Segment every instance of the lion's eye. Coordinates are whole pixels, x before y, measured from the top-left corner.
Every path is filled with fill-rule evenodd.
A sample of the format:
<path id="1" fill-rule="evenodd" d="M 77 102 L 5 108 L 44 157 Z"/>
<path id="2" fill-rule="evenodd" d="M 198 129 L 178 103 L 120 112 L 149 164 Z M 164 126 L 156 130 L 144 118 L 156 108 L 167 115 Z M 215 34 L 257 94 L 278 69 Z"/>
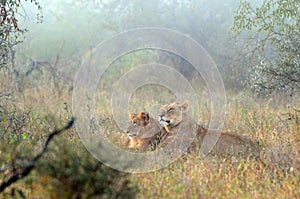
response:
<path id="1" fill-rule="evenodd" d="M 173 108 L 170 108 L 166 111 L 169 113 L 171 113 L 173 110 Z"/>

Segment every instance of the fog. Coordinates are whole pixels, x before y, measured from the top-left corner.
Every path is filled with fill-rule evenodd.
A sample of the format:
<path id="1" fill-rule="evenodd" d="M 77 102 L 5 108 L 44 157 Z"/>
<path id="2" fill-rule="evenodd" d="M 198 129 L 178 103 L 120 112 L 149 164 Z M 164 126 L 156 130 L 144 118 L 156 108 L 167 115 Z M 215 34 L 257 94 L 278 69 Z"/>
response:
<path id="1" fill-rule="evenodd" d="M 43 22 L 36 25 L 36 15 L 38 12 L 35 6 L 29 3 L 24 5 L 26 15 L 24 27 L 28 28 L 29 31 L 26 36 L 24 46 L 32 45 L 31 47 L 40 53 L 35 52 L 34 56 L 43 57 L 48 56 L 44 53 L 41 53 L 36 46 L 41 44 L 49 46 L 49 49 L 60 47 L 61 43 L 65 42 L 70 47 L 64 51 L 74 54 L 78 49 L 82 52 L 115 34 L 135 28 L 150 27 L 160 27 L 174 29 L 190 36 L 197 41 L 207 49 L 212 52 L 220 51 L 223 43 L 227 40 L 230 33 L 233 22 L 234 12 L 238 5 L 238 1 L 231 1 L 221 2 L 216 0 L 212 1 L 152 1 L 90 1 L 88 2 L 75 0 L 71 1 L 57 1 L 44 1 L 40 2 L 42 7 Z"/>
<path id="2" fill-rule="evenodd" d="M 89 49 L 94 47 L 101 42 L 121 32 L 135 28 L 152 27 L 161 27 L 176 30 L 194 39 L 208 51 L 221 70 L 226 68 L 230 70 L 233 55 L 236 51 L 235 47 L 238 46 L 234 40 L 234 35 L 231 29 L 233 24 L 234 14 L 239 2 L 234 0 L 230 1 L 221 2 L 217 0 L 209 1 L 205 0 L 197 1 L 129 1 L 125 0 L 119 1 L 90 1 L 88 2 L 76 0 L 62 1 L 57 0 L 55 1 L 48 0 L 40 2 L 42 7 L 42 12 L 39 13 L 35 6 L 29 3 L 24 4 L 25 16 L 23 27 L 28 29 L 24 41 L 19 47 L 18 54 L 21 62 L 31 59 L 50 61 L 59 53 L 61 58 L 68 60 L 75 60 Z M 40 23 L 37 23 L 37 13 L 42 15 L 44 20 Z"/>

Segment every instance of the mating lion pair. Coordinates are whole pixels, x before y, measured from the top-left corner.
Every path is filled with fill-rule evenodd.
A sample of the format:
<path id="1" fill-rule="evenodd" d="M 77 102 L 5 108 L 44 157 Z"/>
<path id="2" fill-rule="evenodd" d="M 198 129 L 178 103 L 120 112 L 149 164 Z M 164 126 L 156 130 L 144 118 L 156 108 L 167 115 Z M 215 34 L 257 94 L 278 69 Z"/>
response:
<path id="1" fill-rule="evenodd" d="M 152 119 L 147 112 L 141 112 L 137 114 L 130 114 L 130 124 L 127 130 L 127 134 L 130 139 L 129 148 L 137 149 L 143 151 L 150 147 L 152 151 L 159 147 L 165 146 L 178 136 L 175 136 L 181 131 L 184 135 L 180 139 L 185 142 L 190 144 L 188 151 L 192 152 L 202 145 L 205 137 L 209 134 L 209 137 L 219 136 L 218 140 L 210 153 L 211 154 L 226 156 L 229 155 L 233 155 L 252 156 L 257 157 L 259 152 L 259 147 L 257 142 L 246 136 L 234 133 L 224 132 L 219 133 L 215 131 L 210 131 L 195 122 L 186 112 L 188 106 L 188 102 L 180 103 L 175 102 L 162 106 L 159 112 L 159 120 Z M 195 140 L 194 136 L 196 135 Z"/>

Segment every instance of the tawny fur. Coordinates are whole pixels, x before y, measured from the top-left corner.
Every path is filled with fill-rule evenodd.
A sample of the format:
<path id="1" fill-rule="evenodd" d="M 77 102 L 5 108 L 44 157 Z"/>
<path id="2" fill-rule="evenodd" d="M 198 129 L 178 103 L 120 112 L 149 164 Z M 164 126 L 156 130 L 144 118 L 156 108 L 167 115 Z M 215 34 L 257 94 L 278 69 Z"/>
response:
<path id="1" fill-rule="evenodd" d="M 137 114 L 130 114 L 130 124 L 127 130 L 127 134 L 130 140 L 128 144 L 128 147 L 133 149 L 137 149 L 140 151 L 144 151 L 150 148 L 151 150 L 155 150 L 157 146 L 160 142 L 165 136 L 166 132 L 165 131 L 160 125 L 158 121 L 150 117 L 148 113 L 146 112 L 141 112 Z"/>
<path id="2" fill-rule="evenodd" d="M 159 112 L 159 120 L 169 134 L 176 134 L 180 131 L 186 131 L 182 133 L 188 135 L 182 139 L 186 139 L 186 143 L 192 143 L 188 150 L 190 151 L 194 151 L 202 145 L 205 138 L 210 132 L 210 137 L 219 136 L 217 142 L 213 148 L 209 153 L 214 155 L 229 156 L 246 156 L 244 157 L 252 156 L 257 157 L 259 153 L 259 147 L 258 143 L 253 140 L 248 136 L 235 133 L 223 132 L 219 133 L 216 131 L 208 131 L 208 129 L 196 123 L 192 118 L 188 116 L 187 111 L 188 103 L 187 101 L 181 104 L 176 102 L 162 106 Z M 196 135 L 196 139 L 192 142 L 190 141 L 192 135 Z"/>

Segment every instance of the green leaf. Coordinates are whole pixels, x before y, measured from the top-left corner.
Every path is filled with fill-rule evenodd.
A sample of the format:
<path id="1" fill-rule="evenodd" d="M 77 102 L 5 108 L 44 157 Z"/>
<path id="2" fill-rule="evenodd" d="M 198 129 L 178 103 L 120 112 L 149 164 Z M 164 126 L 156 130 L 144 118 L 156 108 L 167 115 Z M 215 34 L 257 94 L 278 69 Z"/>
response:
<path id="1" fill-rule="evenodd" d="M 21 199 L 26 199 L 26 197 L 22 191 L 23 190 L 18 190 L 18 193 Z"/>
<path id="2" fill-rule="evenodd" d="M 22 134 L 23 140 L 26 140 L 27 139 L 29 134 L 26 132 Z"/>

